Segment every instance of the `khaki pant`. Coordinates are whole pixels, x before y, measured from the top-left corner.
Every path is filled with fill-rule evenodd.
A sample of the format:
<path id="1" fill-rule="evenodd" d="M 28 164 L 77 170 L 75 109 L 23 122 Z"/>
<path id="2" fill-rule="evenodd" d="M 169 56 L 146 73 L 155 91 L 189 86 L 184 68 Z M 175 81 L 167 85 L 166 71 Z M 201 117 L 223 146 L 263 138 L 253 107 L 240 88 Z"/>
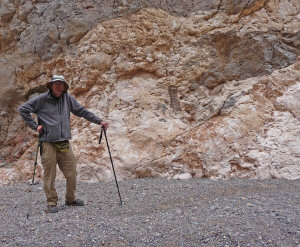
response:
<path id="1" fill-rule="evenodd" d="M 44 171 L 44 191 L 47 198 L 47 205 L 57 205 L 58 200 L 58 196 L 55 188 L 56 168 L 57 163 L 59 167 L 63 173 L 66 179 L 66 195 L 65 199 L 69 202 L 73 202 L 76 198 L 75 194 L 76 186 L 76 178 L 77 174 L 76 169 L 76 160 L 72 150 L 71 145 L 69 147 L 69 151 L 66 153 L 62 153 L 57 150 L 52 144 L 47 142 L 42 142 L 42 156 L 41 158 Z"/>

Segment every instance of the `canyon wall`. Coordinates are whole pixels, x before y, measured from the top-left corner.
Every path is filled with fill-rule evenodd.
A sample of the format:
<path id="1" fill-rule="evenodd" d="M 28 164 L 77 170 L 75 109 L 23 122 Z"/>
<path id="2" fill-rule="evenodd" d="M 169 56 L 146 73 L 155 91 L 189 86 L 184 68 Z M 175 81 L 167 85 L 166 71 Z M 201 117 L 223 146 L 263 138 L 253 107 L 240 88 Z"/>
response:
<path id="1" fill-rule="evenodd" d="M 46 90 L 45 84 L 55 73 L 64 75 L 70 87 L 69 91 L 80 103 L 110 124 L 107 134 L 118 179 L 129 179 L 143 177 L 159 177 L 181 179 L 200 177 L 215 179 L 227 179 L 239 177 L 264 179 L 275 178 L 298 179 L 300 175 L 300 3 L 296 0 L 259 0 L 237 1 L 232 0 L 164 1 L 106 1 L 88 0 L 48 1 L 2 0 L 0 4 L 0 122 L 0 184 L 6 184 L 16 181 L 24 181 L 31 177 L 36 152 L 37 134 L 26 126 L 16 110 L 20 104 Z M 78 161 L 78 179 L 85 181 L 108 181 L 114 179 L 105 143 L 98 144 L 100 127 L 72 115 L 72 145 Z M 37 176 L 42 178 L 42 169 L 39 158 Z"/>

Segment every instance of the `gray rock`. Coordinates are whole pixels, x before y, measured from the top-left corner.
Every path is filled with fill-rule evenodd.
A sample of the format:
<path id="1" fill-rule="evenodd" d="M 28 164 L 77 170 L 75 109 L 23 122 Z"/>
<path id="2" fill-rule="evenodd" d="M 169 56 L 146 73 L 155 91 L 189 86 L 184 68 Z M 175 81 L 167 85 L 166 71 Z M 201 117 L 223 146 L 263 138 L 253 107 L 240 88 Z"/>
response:
<path id="1" fill-rule="evenodd" d="M 4 23 L 11 21 L 16 11 L 15 8 L 14 4 L 12 3 L 8 0 L 2 0 L 0 3 L 0 21 Z"/>
<path id="2" fill-rule="evenodd" d="M 200 83 L 211 89 L 229 80 L 240 80 L 272 73 L 276 69 L 283 68 L 294 63 L 300 54 L 299 43 L 300 42 L 296 41 L 299 36 L 299 32 L 292 34 L 282 34 L 287 37 L 286 39 L 281 39 L 282 33 L 277 32 L 271 33 L 256 32 L 248 34 L 242 37 L 238 37 L 235 32 L 224 33 L 208 34 L 203 36 L 195 45 L 202 47 L 205 46 L 215 55 L 211 55 L 215 60 L 210 67 L 199 79 Z"/>
<path id="3" fill-rule="evenodd" d="M 123 205 L 119 205 L 118 196 L 114 182 L 104 183 L 78 183 L 77 197 L 84 199 L 87 204 L 83 207 L 60 207 L 64 200 L 65 182 L 57 182 L 60 212 L 53 214 L 48 214 L 44 212 L 46 206 L 42 183 L 34 186 L 33 192 L 26 192 L 26 184 L 18 184 L 0 187 L 0 195 L 3 201 L 0 207 L 0 215 L 1 219 L 0 232 L 1 246 L 102 246 L 233 246 L 272 246 L 275 242 L 277 246 L 297 246 L 299 241 L 299 226 L 300 222 L 299 213 L 299 180 L 265 180 L 264 184 L 269 186 L 262 186 L 259 181 L 245 179 L 221 181 L 212 181 L 204 179 L 178 180 L 150 179 L 119 181 Z M 253 214 L 253 207 L 247 207 L 247 202 L 240 198 L 254 198 L 266 212 L 262 214 Z M 271 215 L 271 210 L 280 211 L 283 217 L 294 220 L 278 220 Z M 207 207 L 207 201 L 211 201 L 212 206 Z M 29 218 L 25 219 L 28 212 Z"/>
<path id="4" fill-rule="evenodd" d="M 33 9 L 33 5 L 32 5 L 31 1 L 27 1 L 19 7 L 18 15 L 21 21 L 25 21 L 30 13 L 31 13 Z"/>

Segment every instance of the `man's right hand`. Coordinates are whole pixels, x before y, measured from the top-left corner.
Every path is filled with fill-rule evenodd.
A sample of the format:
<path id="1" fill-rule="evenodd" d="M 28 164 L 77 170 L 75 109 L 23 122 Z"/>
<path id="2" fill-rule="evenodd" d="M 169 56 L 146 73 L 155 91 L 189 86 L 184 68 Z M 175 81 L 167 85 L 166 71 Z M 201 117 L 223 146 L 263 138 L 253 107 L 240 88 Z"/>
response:
<path id="1" fill-rule="evenodd" d="M 42 133 L 43 127 L 42 125 L 38 125 L 37 129 L 36 130 L 40 133 Z"/>

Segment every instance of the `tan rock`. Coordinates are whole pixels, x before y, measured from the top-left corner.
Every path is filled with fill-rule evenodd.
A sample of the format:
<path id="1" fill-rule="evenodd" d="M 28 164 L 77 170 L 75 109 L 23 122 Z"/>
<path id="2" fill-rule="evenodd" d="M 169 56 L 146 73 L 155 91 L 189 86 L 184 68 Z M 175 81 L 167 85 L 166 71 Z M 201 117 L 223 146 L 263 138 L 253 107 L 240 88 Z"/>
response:
<path id="1" fill-rule="evenodd" d="M 27 17 L 29 25 L 22 32 L 16 46 L 3 43 L 0 73 L 0 82 L 3 89 L 1 96 L 1 136 L 1 160 L 14 165 L 9 170 L 0 168 L 1 183 L 30 177 L 36 137 L 24 124 L 16 111 L 16 106 L 46 89 L 44 85 L 53 74 L 64 74 L 70 86 L 70 92 L 86 107 L 110 123 L 110 127 L 107 133 L 118 179 L 125 179 L 153 176 L 180 179 L 195 177 L 207 177 L 213 179 L 226 179 L 240 177 L 264 179 L 269 178 L 279 178 L 296 179 L 300 177 L 299 124 L 299 77 L 300 73 L 299 50 L 300 5 L 298 0 L 268 1 L 261 0 L 240 4 L 229 0 L 224 1 L 217 12 L 215 7 L 219 5 L 213 0 L 204 7 L 199 3 L 192 12 L 188 2 L 185 10 L 178 6 L 178 11 L 189 12 L 185 17 L 172 15 L 162 10 L 150 8 L 126 13 L 127 4 L 119 6 L 120 17 L 94 23 L 91 18 L 87 23 L 82 15 L 63 25 L 52 15 L 63 16 L 71 15 L 66 8 L 53 4 L 55 12 L 49 12 L 39 3 Z M 110 161 L 105 143 L 98 144 L 100 127 L 72 116 L 73 147 L 78 159 L 79 179 L 86 181 L 108 181 L 113 179 Z M 41 18 L 45 32 L 35 28 L 34 23 Z M 20 19 L 24 20 L 31 7 L 27 7 Z M 34 40 L 41 40 L 41 45 L 30 46 Z M 97 8 L 90 2 L 87 9 Z M 17 25 L 14 17 L 10 25 Z M 37 176 L 42 177 L 41 166 Z M 32 49 L 37 56 L 31 56 Z M 22 10 L 16 12 L 21 16 Z"/>

